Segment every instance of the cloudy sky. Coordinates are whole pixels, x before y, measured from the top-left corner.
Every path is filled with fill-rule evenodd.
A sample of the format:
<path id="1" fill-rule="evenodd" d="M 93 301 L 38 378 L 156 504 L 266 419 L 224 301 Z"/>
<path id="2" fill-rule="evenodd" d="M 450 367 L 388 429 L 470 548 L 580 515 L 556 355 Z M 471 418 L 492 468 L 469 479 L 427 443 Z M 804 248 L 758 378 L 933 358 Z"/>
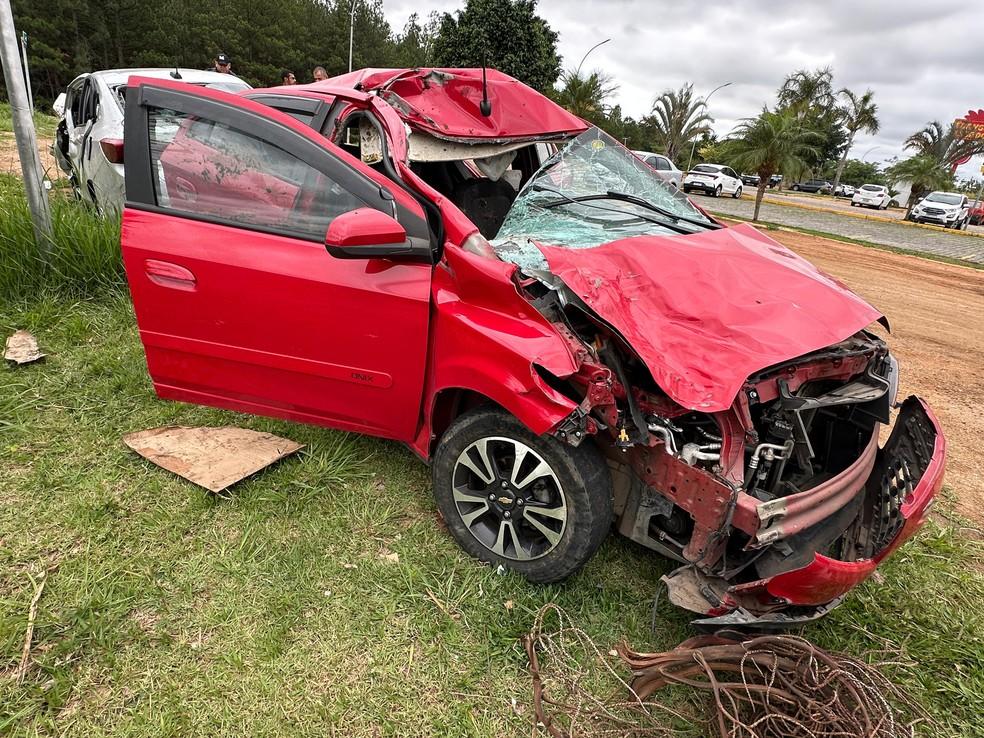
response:
<path id="1" fill-rule="evenodd" d="M 590 54 L 583 68 L 605 70 L 620 86 L 615 100 L 629 116 L 646 115 L 659 91 L 693 81 L 697 94 L 706 94 L 723 82 L 733 83 L 715 93 L 708 104 L 719 136 L 727 134 L 739 119 L 755 115 L 765 103 L 774 103 L 774 94 L 784 77 L 795 69 L 831 65 L 837 86 L 859 91 L 874 89 L 882 128 L 876 136 L 859 136 L 850 156 L 877 162 L 902 154 L 901 141 L 932 119 L 948 122 L 972 109 L 984 108 L 984 9 L 974 0 L 786 0 L 730 0 L 538 0 L 538 11 L 559 34 L 559 49 L 565 67 L 577 65 L 584 53 L 600 40 L 612 39 Z M 463 7 L 463 0 L 384 0 L 384 7 L 393 29 L 400 29 L 413 11 L 425 17 L 430 10 L 448 11 Z M 978 175 L 982 160 L 978 158 L 960 169 L 960 176 Z"/>

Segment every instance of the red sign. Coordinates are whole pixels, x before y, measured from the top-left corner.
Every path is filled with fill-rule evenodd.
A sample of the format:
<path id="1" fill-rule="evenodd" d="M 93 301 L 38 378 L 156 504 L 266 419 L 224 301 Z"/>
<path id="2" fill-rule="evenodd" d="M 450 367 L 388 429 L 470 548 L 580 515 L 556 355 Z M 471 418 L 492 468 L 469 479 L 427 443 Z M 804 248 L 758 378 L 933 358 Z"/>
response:
<path id="1" fill-rule="evenodd" d="M 954 121 L 955 132 L 959 137 L 972 140 L 984 140 L 984 110 L 970 111 L 965 117 Z"/>
<path id="2" fill-rule="evenodd" d="M 970 110 L 964 118 L 954 120 L 954 133 L 960 138 L 966 140 L 984 140 L 984 109 L 980 109 L 976 111 Z M 959 166 L 969 161 L 971 157 L 967 157 L 955 163 L 955 166 Z"/>

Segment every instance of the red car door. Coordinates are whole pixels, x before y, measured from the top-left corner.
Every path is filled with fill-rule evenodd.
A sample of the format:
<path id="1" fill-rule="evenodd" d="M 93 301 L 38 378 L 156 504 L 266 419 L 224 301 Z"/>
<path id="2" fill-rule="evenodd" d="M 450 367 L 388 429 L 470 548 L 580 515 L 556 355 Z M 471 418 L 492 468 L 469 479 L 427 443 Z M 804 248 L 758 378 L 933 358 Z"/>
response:
<path id="1" fill-rule="evenodd" d="M 238 96 L 168 81 L 133 79 L 128 95 L 125 126 L 126 203 L 120 244 L 150 374 L 159 396 L 337 427 L 408 441 L 414 437 L 418 421 L 426 360 L 432 263 L 427 259 L 337 258 L 325 249 L 325 232 L 335 216 L 366 207 L 394 216 L 415 242 L 430 242 L 428 227 L 421 205 L 399 185 L 351 157 L 292 117 Z"/>

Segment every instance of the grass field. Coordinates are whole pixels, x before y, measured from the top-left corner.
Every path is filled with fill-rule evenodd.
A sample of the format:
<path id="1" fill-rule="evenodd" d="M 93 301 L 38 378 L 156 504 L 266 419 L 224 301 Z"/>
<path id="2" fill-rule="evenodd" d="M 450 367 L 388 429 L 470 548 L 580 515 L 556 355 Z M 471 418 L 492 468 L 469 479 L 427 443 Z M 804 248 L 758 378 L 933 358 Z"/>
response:
<path id="1" fill-rule="evenodd" d="M 47 360 L 18 368 L 0 366 L 0 735 L 141 736 L 346 735 L 509 736 L 531 734 L 531 685 L 520 640 L 542 604 L 556 601 L 606 650 L 623 638 L 639 649 L 667 649 L 692 634 L 686 616 L 661 598 L 654 632 L 649 627 L 652 599 L 670 563 L 612 536 L 584 571 L 563 585 L 542 587 L 477 564 L 462 554 L 438 522 L 426 467 L 399 444 L 157 400 L 150 386 L 129 300 L 103 255 L 96 254 L 85 290 L 57 277 L 0 303 L 0 333 L 26 327 L 40 338 Z M 895 662 L 884 671 L 911 691 L 935 721 L 919 728 L 924 736 L 979 736 L 984 687 L 984 547 L 943 512 L 840 608 L 802 633 L 822 646 Z M 119 440 L 125 432 L 168 424 L 235 425 L 278 433 L 308 445 L 306 449 L 235 487 L 227 497 L 213 496 L 135 456 Z M 40 572 L 49 571 L 34 631 L 31 668 L 21 686 L 8 679 L 20 657 L 30 604 Z M 678 726 L 682 737 L 708 736 L 703 704 L 684 704 L 695 724 Z M 98 233 L 85 242 L 100 250 L 107 237 Z"/>
<path id="2" fill-rule="evenodd" d="M 33 115 L 37 134 L 39 136 L 50 137 L 54 135 L 57 124 L 58 118 L 52 115 L 35 111 Z M 9 103 L 4 102 L 0 102 L 0 133 L 7 133 L 13 131 L 12 113 Z"/>

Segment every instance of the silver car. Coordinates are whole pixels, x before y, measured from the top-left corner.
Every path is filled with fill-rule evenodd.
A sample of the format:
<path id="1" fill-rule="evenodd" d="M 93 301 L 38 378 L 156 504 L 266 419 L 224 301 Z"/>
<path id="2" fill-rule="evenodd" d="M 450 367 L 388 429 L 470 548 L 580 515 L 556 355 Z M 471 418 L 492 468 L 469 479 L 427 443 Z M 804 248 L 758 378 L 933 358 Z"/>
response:
<path id="1" fill-rule="evenodd" d="M 100 212 L 121 211 L 125 200 L 123 154 L 124 90 L 131 75 L 174 80 L 234 92 L 249 89 L 250 85 L 234 75 L 188 69 L 139 68 L 101 71 L 79 75 L 54 102 L 53 109 L 60 118 L 52 148 L 55 160 L 69 178 L 76 197 L 95 206 Z"/>
<path id="2" fill-rule="evenodd" d="M 658 177 L 676 189 L 679 189 L 682 181 L 682 173 L 666 155 L 643 151 L 634 151 L 632 152 L 652 167 L 656 172 Z"/>

